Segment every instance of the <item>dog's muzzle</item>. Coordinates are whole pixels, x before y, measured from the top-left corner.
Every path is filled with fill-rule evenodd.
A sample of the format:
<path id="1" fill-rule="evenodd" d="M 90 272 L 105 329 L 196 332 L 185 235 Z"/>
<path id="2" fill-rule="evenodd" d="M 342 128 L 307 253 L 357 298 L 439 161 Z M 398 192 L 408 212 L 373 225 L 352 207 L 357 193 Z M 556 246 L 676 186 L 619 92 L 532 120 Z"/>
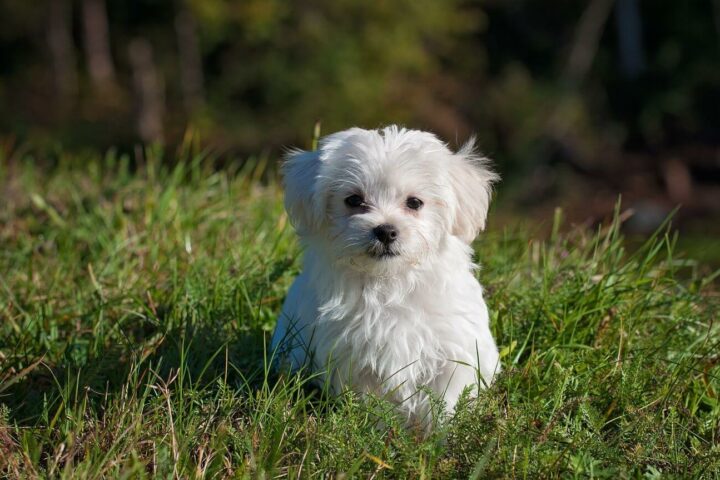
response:
<path id="1" fill-rule="evenodd" d="M 380 224 L 372 230 L 373 240 L 371 245 L 367 252 L 369 256 L 378 259 L 385 259 L 394 257 L 399 255 L 399 253 L 396 249 L 398 234 L 398 230 L 394 225 L 388 224 Z"/>

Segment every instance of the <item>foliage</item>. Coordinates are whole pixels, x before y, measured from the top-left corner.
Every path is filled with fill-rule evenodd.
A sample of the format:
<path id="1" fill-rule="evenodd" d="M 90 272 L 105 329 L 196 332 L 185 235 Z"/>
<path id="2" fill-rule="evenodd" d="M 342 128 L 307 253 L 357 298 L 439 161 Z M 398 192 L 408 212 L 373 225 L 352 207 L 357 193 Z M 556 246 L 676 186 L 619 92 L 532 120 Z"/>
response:
<path id="1" fill-rule="evenodd" d="M 49 1 L 0 0 L 0 16 L 9 20 L 0 31 L 0 106 L 0 130 L 26 140 L 76 149 L 119 145 L 128 150 L 138 141 L 135 122 L 138 101 L 127 47 L 134 38 L 146 39 L 152 46 L 164 89 L 166 141 L 178 145 L 188 124 L 201 130 L 211 145 L 244 153 L 296 144 L 307 136 L 306 125 L 320 119 L 328 132 L 354 125 L 372 127 L 393 122 L 433 130 L 448 139 L 464 138 L 477 131 L 485 149 L 502 162 L 517 167 L 571 157 L 576 161 L 605 165 L 623 148 L 650 151 L 690 144 L 717 144 L 719 119 L 717 113 L 718 55 L 717 5 L 709 0 L 698 2 L 616 0 L 610 3 L 639 5 L 639 23 L 633 32 L 639 39 L 644 66 L 633 76 L 623 70 L 617 10 L 598 20 L 601 34 L 597 52 L 590 52 L 590 72 L 576 82 L 567 81 L 568 54 L 578 42 L 576 31 L 589 2 L 537 0 L 362 1 L 350 0 L 291 2 L 276 0 L 142 0 L 138 1 L 102 0 L 107 6 L 110 50 L 116 71 L 115 89 L 94 90 L 83 53 L 87 48 L 81 20 L 86 0 L 57 0 L 72 9 L 69 17 L 73 55 L 66 67 L 77 71 L 79 93 L 73 104 L 57 93 L 47 37 Z M 191 112 L 183 105 L 182 56 L 175 22 L 181 12 L 190 12 L 196 24 L 198 46 L 205 93 L 204 107 Z"/>
<path id="2" fill-rule="evenodd" d="M 373 476 L 385 478 L 590 477 L 615 478 L 694 477 L 717 478 L 720 471 L 720 425 L 717 296 L 712 276 L 674 251 L 674 237 L 662 231 L 633 253 L 626 252 L 618 221 L 595 233 L 578 230 L 559 234 L 559 220 L 549 241 L 537 240 L 523 231 L 490 231 L 475 245 L 492 315 L 492 327 L 503 353 L 504 373 L 479 399 L 463 401 L 455 418 L 426 440 L 400 428 L 389 407 L 379 399 L 365 402 L 350 394 L 335 399 L 309 387 L 307 377 L 277 378 L 267 367 L 266 342 L 285 293 L 299 267 L 297 242 L 282 210 L 278 183 L 266 173 L 267 158 L 260 158 L 215 171 L 201 153 L 180 152 L 175 167 L 169 167 L 160 150 L 147 149 L 133 171 L 128 158 L 110 153 L 103 159 L 60 157 L 52 169 L 40 169 L 29 159 L 8 163 L 0 173 L 0 190 L 5 207 L 0 215 L 0 467 L 7 476 L 82 478 L 109 477 L 268 477 Z"/>

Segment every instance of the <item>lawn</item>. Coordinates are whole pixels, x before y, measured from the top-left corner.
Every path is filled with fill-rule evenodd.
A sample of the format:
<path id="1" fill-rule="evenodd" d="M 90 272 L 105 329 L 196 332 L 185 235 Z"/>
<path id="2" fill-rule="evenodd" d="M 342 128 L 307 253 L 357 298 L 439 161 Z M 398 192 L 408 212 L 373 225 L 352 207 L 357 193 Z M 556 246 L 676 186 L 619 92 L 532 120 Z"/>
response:
<path id="1" fill-rule="evenodd" d="M 307 376 L 279 376 L 269 369 L 266 346 L 285 293 L 300 267 L 300 250 L 282 207 L 282 192 L 265 159 L 213 168 L 203 156 L 180 151 L 172 168 L 158 150 L 146 150 L 137 163 L 111 153 L 103 158 L 61 156 L 44 169 L 25 158 L 0 162 L 0 472 L 9 477 L 116 478 L 181 477 L 288 478 L 540 478 L 720 478 L 720 327 L 717 321 L 718 287 L 711 270 L 675 251 L 676 236 L 664 229 L 637 250 L 626 251 L 617 221 L 592 231 L 564 228 L 557 214 L 551 238 L 539 239 L 522 229 L 492 226 L 475 244 L 481 282 L 486 286 L 493 332 L 502 352 L 503 372 L 491 389 L 461 403 L 456 417 L 438 426 L 428 439 L 402 429 L 383 399 L 362 400 L 350 393 L 334 399 L 309 385 Z"/>

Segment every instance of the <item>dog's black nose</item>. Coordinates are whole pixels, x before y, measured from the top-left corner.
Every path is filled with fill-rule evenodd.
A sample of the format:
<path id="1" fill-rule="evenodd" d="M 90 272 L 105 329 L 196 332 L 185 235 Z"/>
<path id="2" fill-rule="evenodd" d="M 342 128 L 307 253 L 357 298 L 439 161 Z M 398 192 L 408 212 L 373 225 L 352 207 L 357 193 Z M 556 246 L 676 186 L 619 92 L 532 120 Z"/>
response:
<path id="1" fill-rule="evenodd" d="M 392 243 L 397 239 L 398 233 L 394 225 L 387 224 L 383 224 L 374 228 L 373 232 L 379 241 L 383 243 L 384 245 L 388 245 Z"/>

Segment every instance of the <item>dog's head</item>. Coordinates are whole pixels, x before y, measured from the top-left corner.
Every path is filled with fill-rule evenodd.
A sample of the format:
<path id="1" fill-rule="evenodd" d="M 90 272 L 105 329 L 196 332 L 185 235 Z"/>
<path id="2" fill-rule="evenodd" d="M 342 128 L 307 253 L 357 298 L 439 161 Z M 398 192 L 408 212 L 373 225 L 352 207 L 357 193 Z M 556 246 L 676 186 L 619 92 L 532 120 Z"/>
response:
<path id="1" fill-rule="evenodd" d="M 284 168 L 286 194 L 285 204 L 291 220 L 306 243 L 321 238 L 327 239 L 335 259 L 361 270 L 374 271 L 401 268 L 419 264 L 440 251 L 449 236 L 455 236 L 469 244 L 484 227 L 493 183 L 498 177 L 488 169 L 485 158 L 475 153 L 473 142 L 469 142 L 457 152 L 453 152 L 433 134 L 391 126 L 380 130 L 367 130 L 355 128 L 329 135 L 321 140 L 319 149 L 313 152 L 293 151 L 288 156 Z"/>

